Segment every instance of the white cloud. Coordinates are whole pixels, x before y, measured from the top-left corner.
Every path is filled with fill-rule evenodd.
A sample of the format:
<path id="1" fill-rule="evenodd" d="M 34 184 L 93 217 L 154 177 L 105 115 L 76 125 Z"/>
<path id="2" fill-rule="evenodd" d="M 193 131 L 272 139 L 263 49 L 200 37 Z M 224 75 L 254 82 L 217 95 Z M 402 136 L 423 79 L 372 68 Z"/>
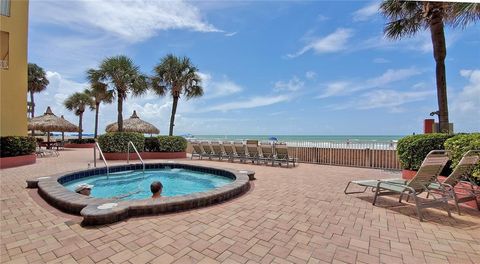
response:
<path id="1" fill-rule="evenodd" d="M 308 71 L 305 73 L 305 77 L 310 80 L 311 80 L 315 79 L 317 75 L 316 72 L 312 71 Z"/>
<path id="2" fill-rule="evenodd" d="M 412 68 L 393 70 L 395 69 L 390 69 L 385 72 L 381 76 L 370 79 L 366 81 L 366 87 L 369 88 L 377 87 L 381 87 L 393 82 L 402 80 L 420 74 L 421 72 L 420 70 L 413 67 L 410 67 Z"/>
<path id="3" fill-rule="evenodd" d="M 231 37 L 236 35 L 238 33 L 236 32 L 231 32 L 223 34 L 228 37 Z"/>
<path id="4" fill-rule="evenodd" d="M 350 91 L 348 90 L 351 85 L 351 83 L 347 81 L 339 81 L 335 82 L 329 83 L 324 91 L 321 95 L 317 96 L 318 99 L 334 96 L 342 95 Z"/>
<path id="5" fill-rule="evenodd" d="M 468 84 L 457 94 L 452 103 L 453 108 L 452 110 L 461 114 L 466 114 L 470 117 L 477 116 L 477 124 L 480 128 L 480 123 L 479 119 L 480 115 L 480 69 L 475 70 L 461 70 L 460 75 L 468 80 Z"/>
<path id="6" fill-rule="evenodd" d="M 204 110 L 204 112 L 217 111 L 222 111 L 224 112 L 233 110 L 254 108 L 266 106 L 290 100 L 290 96 L 286 95 L 279 95 L 277 96 L 263 96 L 255 97 L 242 101 L 236 101 L 222 104 L 211 107 Z"/>
<path id="7" fill-rule="evenodd" d="M 374 63 L 381 64 L 389 63 L 390 61 L 384 58 L 375 58 L 373 61 Z"/>
<path id="8" fill-rule="evenodd" d="M 357 96 L 357 99 L 349 101 L 345 103 L 339 103 L 327 106 L 326 109 L 338 110 L 355 109 L 359 110 L 380 109 L 382 108 L 387 110 L 392 113 L 399 113 L 405 111 L 404 105 L 413 102 L 422 101 L 435 95 L 435 91 L 399 91 L 393 90 L 381 89 L 364 93 Z"/>
<path id="9" fill-rule="evenodd" d="M 356 21 L 365 21 L 369 19 L 373 16 L 379 13 L 379 9 L 380 5 L 379 2 L 375 1 L 354 12 L 353 15 L 353 20 Z"/>
<path id="10" fill-rule="evenodd" d="M 401 50 L 413 51 L 417 52 L 426 53 L 431 53 L 433 49 L 430 34 L 428 30 L 425 30 L 412 37 L 395 40 L 386 38 L 383 34 L 373 37 L 369 38 L 364 41 L 360 42 L 349 50 L 355 51 L 371 49 L 392 50 L 396 51 Z M 446 37 L 446 45 L 447 49 L 453 45 L 457 41 L 460 36 L 459 33 L 450 32 Z"/>
<path id="11" fill-rule="evenodd" d="M 424 100 L 426 98 L 435 94 L 435 91 L 410 91 L 404 92 L 392 90 L 376 90 L 363 94 L 358 103 L 357 108 L 360 109 L 388 108 L 392 109 L 396 112 L 398 112 L 398 107 L 407 103 Z"/>
<path id="12" fill-rule="evenodd" d="M 136 42 L 144 40 L 156 35 L 158 31 L 176 29 L 184 29 L 201 32 L 220 32 L 222 31 L 205 21 L 200 12 L 191 2 L 181 0 L 171 1 L 123 1 L 119 0 L 105 1 L 93 1 L 84 0 L 80 1 L 32 1 L 32 10 L 39 10 L 32 19 L 37 19 L 45 23 L 55 23 L 61 25 L 65 25 L 77 30 L 92 30 L 88 27 L 92 27 L 121 38 L 130 42 Z"/>
<path id="13" fill-rule="evenodd" d="M 297 91 L 304 87 L 304 82 L 300 80 L 297 76 L 295 76 L 287 82 L 283 81 L 277 81 L 274 85 L 275 90 L 280 91 Z"/>
<path id="14" fill-rule="evenodd" d="M 321 99 L 333 96 L 342 96 L 351 94 L 359 91 L 377 88 L 378 89 L 384 89 L 392 83 L 404 80 L 422 73 L 422 71 L 414 67 L 403 69 L 390 69 L 385 72 L 381 75 L 377 77 L 371 78 L 364 81 L 359 81 L 345 80 L 335 81 L 327 84 L 323 92 L 317 98 Z"/>
<path id="15" fill-rule="evenodd" d="M 328 53 L 333 53 L 341 51 L 347 48 L 347 41 L 352 37 L 353 33 L 352 29 L 339 28 L 334 32 L 322 38 L 316 38 L 312 40 L 305 46 L 300 50 L 294 54 L 288 54 L 287 57 L 294 58 L 300 56 L 309 51 L 312 50 L 317 54 Z"/>
<path id="16" fill-rule="evenodd" d="M 202 86 L 204 89 L 204 94 L 203 99 L 210 99 L 214 98 L 223 97 L 241 92 L 243 89 L 241 86 L 230 80 L 225 76 L 223 76 L 223 79 L 219 80 L 214 79 L 212 75 L 208 73 L 198 73 L 202 80 Z"/>
<path id="17" fill-rule="evenodd" d="M 49 81 L 49 86 L 48 84 L 47 90 L 51 92 L 55 100 L 55 104 L 60 107 L 63 107 L 63 103 L 66 98 L 70 95 L 76 92 L 80 92 L 87 88 L 88 88 L 88 83 L 81 83 L 66 79 L 58 72 L 46 71 L 46 76 Z M 49 100 L 47 96 L 46 100 L 41 101 L 53 106 L 53 101 Z"/>

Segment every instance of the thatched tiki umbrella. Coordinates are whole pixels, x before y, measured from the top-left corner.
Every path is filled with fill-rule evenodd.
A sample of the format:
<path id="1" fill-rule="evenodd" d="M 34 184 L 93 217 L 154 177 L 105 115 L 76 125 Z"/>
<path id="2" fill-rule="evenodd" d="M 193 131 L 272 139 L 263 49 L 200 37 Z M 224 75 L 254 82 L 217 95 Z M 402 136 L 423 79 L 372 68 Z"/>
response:
<path id="1" fill-rule="evenodd" d="M 135 110 L 134 110 L 132 115 L 130 118 L 123 121 L 123 131 L 126 132 L 137 132 L 147 134 L 158 134 L 160 133 L 159 129 L 155 127 L 155 126 L 147 122 L 140 119 L 137 115 Z M 117 132 L 118 130 L 118 124 L 116 123 L 111 123 L 113 124 L 109 124 L 106 128 L 106 132 Z"/>
<path id="2" fill-rule="evenodd" d="M 28 125 L 28 130 L 39 130 L 47 133 L 47 141 L 50 142 L 50 132 L 79 132 L 79 127 L 62 118 L 55 116 L 52 111 L 50 107 L 48 107 L 44 115 L 35 117 L 29 120 Z"/>

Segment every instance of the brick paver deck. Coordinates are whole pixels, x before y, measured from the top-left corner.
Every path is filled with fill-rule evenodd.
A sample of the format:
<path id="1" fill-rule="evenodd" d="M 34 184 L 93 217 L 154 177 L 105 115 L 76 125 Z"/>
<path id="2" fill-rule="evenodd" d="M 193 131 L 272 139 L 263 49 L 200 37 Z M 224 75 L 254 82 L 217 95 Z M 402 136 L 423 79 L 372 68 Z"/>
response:
<path id="1" fill-rule="evenodd" d="M 60 172 L 82 169 L 92 162 L 91 150 L 69 150 L 61 151 L 61 157 L 42 158 L 34 165 L 2 170 L 0 178 L 1 184 L 0 258 L 2 263 L 76 263 L 268 263 L 480 263 L 480 212 L 466 209 L 460 217 L 455 213 L 451 219 L 443 210 L 430 209 L 425 212 L 426 222 L 418 222 L 412 204 L 398 204 L 395 198 L 381 197 L 377 206 L 371 206 L 372 193 L 345 196 L 342 190 L 348 181 L 354 179 L 385 178 L 399 176 L 399 174 L 377 170 L 302 164 L 296 168 L 289 169 L 211 161 L 185 161 L 205 165 L 211 163 L 215 165 L 238 169 L 255 170 L 257 179 L 249 193 L 226 203 L 205 208 L 174 214 L 131 219 L 111 225 L 85 228 L 79 225 L 80 218 L 62 213 L 46 204 L 36 194 L 36 190 L 25 190 L 25 180 Z"/>

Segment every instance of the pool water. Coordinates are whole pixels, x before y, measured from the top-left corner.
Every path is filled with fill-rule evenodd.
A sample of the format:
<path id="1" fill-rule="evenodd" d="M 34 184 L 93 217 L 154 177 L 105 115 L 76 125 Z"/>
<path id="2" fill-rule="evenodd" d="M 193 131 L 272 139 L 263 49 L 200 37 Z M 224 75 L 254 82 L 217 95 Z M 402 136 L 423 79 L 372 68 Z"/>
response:
<path id="1" fill-rule="evenodd" d="M 150 198 L 152 194 L 150 190 L 150 184 L 154 181 L 160 181 L 163 186 L 162 196 L 177 196 L 206 191 L 221 187 L 229 183 L 233 182 L 233 179 L 217 175 L 176 168 L 172 169 L 160 169 L 140 171 L 127 171 L 115 173 L 110 173 L 108 179 L 106 174 L 102 175 L 97 175 L 65 183 L 64 187 L 74 192 L 76 186 L 82 183 L 90 184 L 94 186 L 91 192 L 91 197 L 102 198 L 113 198 L 121 200 L 133 200 Z"/>

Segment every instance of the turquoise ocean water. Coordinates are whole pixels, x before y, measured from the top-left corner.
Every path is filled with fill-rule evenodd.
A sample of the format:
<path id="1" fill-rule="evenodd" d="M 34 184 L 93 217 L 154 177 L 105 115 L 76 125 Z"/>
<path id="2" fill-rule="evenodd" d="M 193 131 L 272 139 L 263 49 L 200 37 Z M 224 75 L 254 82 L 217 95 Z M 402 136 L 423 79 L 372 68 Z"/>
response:
<path id="1" fill-rule="evenodd" d="M 192 139 L 200 140 L 223 141 L 240 141 L 248 139 L 264 141 L 268 141 L 270 137 L 274 137 L 278 139 L 278 141 L 285 142 L 348 142 L 389 142 L 396 141 L 405 136 L 401 135 L 194 135 Z"/>

